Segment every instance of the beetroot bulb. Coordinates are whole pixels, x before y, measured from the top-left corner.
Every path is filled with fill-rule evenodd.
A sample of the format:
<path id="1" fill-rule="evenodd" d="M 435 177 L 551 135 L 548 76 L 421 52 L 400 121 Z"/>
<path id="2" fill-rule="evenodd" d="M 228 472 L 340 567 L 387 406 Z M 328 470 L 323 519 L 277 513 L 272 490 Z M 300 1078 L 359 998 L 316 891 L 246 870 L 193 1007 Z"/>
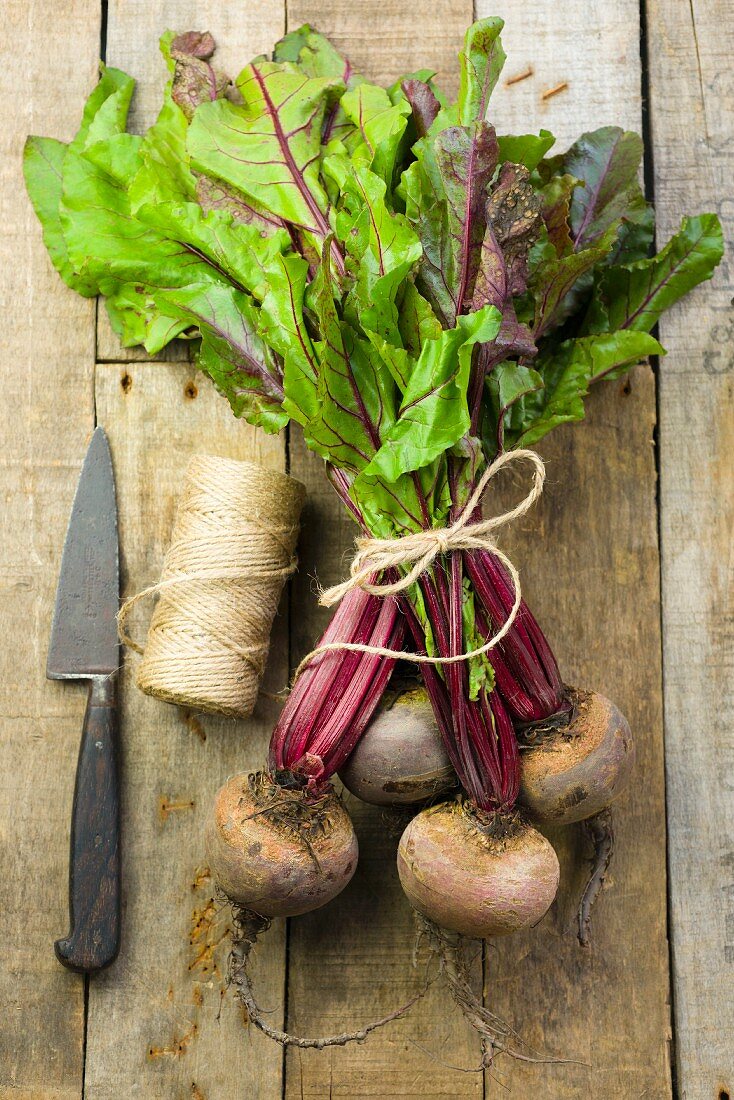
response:
<path id="1" fill-rule="evenodd" d="M 444 747 L 429 697 L 424 687 L 417 680 L 407 685 L 390 684 L 377 711 L 344 765 L 340 768 L 339 777 L 346 788 L 363 801 L 378 805 L 407 805 L 425 802 L 449 791 L 457 785 L 457 778 Z"/>
<path id="2" fill-rule="evenodd" d="M 218 792 L 206 835 L 206 850 L 209 866 L 219 887 L 233 903 L 266 918 L 298 915 L 320 907 L 337 895 L 351 879 L 357 864 L 358 846 L 351 820 L 341 801 L 332 790 L 326 790 L 317 798 L 308 798 L 302 789 L 285 787 L 266 774 L 232 776 Z"/>
<path id="3" fill-rule="evenodd" d="M 347 813 L 329 782 L 368 722 L 386 687 L 394 662 L 366 654 L 337 652 L 316 657 L 297 679 L 272 734 L 267 770 L 252 776 L 235 776 L 219 790 L 207 834 L 207 849 L 211 870 L 220 888 L 235 903 L 265 917 L 301 914 L 328 902 L 347 884 L 357 864 L 357 841 Z M 402 644 L 403 626 L 395 601 L 379 601 L 356 589 L 338 608 L 321 643 L 337 640 L 395 648 Z"/>
<path id="4" fill-rule="evenodd" d="M 520 801 L 534 821 L 567 824 L 587 819 L 605 810 L 626 786 L 634 765 L 635 751 L 628 723 L 616 706 L 600 694 L 569 689 L 567 694 L 573 707 L 567 721 L 544 730 L 529 728 L 522 733 L 522 744 Z"/>
<path id="5" fill-rule="evenodd" d="M 444 928 L 468 937 L 483 939 L 514 932 L 532 926 L 542 919 L 555 898 L 559 880 L 559 864 L 554 849 L 541 833 L 518 815 L 511 816 L 482 814 L 462 800 L 431 806 L 416 816 L 405 829 L 398 848 L 398 871 L 404 891 L 417 911 Z"/>

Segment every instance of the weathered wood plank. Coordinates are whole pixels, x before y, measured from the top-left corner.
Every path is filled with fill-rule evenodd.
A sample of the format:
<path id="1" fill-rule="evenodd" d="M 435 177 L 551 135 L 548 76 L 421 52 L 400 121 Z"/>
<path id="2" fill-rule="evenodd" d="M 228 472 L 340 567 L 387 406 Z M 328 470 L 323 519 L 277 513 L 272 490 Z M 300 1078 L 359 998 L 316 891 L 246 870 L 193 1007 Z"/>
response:
<path id="1" fill-rule="evenodd" d="M 145 696 L 134 686 L 135 655 L 126 661 L 122 685 L 123 811 L 123 946 L 115 966 L 93 982 L 90 991 L 85 1094 L 93 1100 L 117 1100 L 122 1081 L 128 1093 L 167 1098 L 202 1095 L 212 1100 L 230 1095 L 235 1081 L 244 1093 L 268 1100 L 281 1096 L 282 1058 L 279 1050 L 257 1033 L 246 1032 L 238 1005 L 225 988 L 227 912 L 214 906 L 212 885 L 204 866 L 201 833 L 217 787 L 233 772 L 260 766 L 274 716 L 274 703 L 263 701 L 252 720 L 240 722 L 195 715 Z M 155 582 L 159 576 L 188 457 L 197 452 L 251 459 L 281 470 L 284 464 L 283 443 L 237 422 L 209 382 L 183 365 L 125 363 L 97 367 L 96 395 L 98 418 L 109 433 L 118 488 L 124 590 L 129 593 Z M 285 952 L 282 927 L 275 927 L 258 953 L 257 970 L 276 1020 L 282 1012 Z M 284 658 L 287 621 L 279 620 L 268 679 L 272 691 L 281 688 L 288 675 Z"/>
<path id="2" fill-rule="evenodd" d="M 394 851 L 407 818 L 363 804 L 351 796 L 346 800 L 360 839 L 360 860 L 356 876 L 345 892 L 323 911 L 291 921 L 289 954 L 288 1025 L 303 1034 L 323 1034 L 370 1021 L 403 1004 L 420 989 L 426 973 L 410 964 L 416 929 L 397 877 Z M 292 1098 L 328 1096 L 350 1098 L 446 1097 L 479 1098 L 483 1093 L 482 1073 L 458 1073 L 453 1067 L 478 1067 L 480 1048 L 468 1026 L 447 1002 L 445 992 L 436 985 L 405 1019 L 371 1035 L 366 1044 L 319 1052 L 289 1052 L 286 1063 L 286 1096 Z M 454 89 L 458 72 L 456 58 L 463 34 L 471 19 L 471 4 L 441 2 L 412 4 L 311 2 L 288 0 L 288 27 L 310 22 L 330 37 L 368 77 L 386 82 L 419 66 L 436 66 L 444 85 Z M 309 491 L 301 545 L 301 569 L 293 588 L 292 657 L 295 662 L 311 647 L 329 617 L 314 605 L 312 574 L 326 585 L 343 576 L 346 555 L 356 531 L 325 480 L 323 466 L 292 433 L 290 456 L 292 473 L 306 483 Z"/>
<path id="3" fill-rule="evenodd" d="M 502 37 L 508 63 L 492 98 L 491 117 L 499 132 L 530 133 L 545 127 L 556 136 L 559 151 L 578 138 L 580 131 L 614 123 L 640 129 L 640 70 L 639 5 L 630 0 L 608 3 L 603 0 L 574 1 L 560 8 L 550 0 L 537 0 L 521 5 L 511 0 L 477 0 L 476 17 L 498 15 L 506 19 Z M 544 94 L 560 87 L 558 92 L 545 99 Z M 516 80 L 530 69 L 532 75 Z"/>
<path id="4" fill-rule="evenodd" d="M 435 0 L 430 5 L 423 0 L 411 4 L 378 0 L 287 0 L 288 29 L 292 30 L 308 22 L 326 36 L 350 58 L 355 69 L 378 83 L 389 84 L 402 74 L 428 67 L 435 68 L 439 82 L 448 91 L 455 92 L 458 81 L 457 55 L 466 29 L 472 20 L 472 5 L 465 0 Z"/>
<path id="5" fill-rule="evenodd" d="M 579 1060 L 583 1064 L 536 1067 L 501 1062 L 486 1095 L 494 1100 L 504 1095 L 505 1086 L 518 1095 L 529 1095 L 541 1083 L 556 1100 L 603 1100 L 609 1096 L 670 1099 L 668 946 L 666 936 L 665 832 L 659 616 L 659 591 L 653 443 L 655 382 L 648 367 L 640 367 L 625 381 L 608 384 L 592 395 L 586 424 L 562 429 L 540 449 L 548 462 L 549 482 L 539 507 L 502 543 L 522 571 L 523 589 L 549 637 L 568 682 L 595 689 L 614 699 L 628 718 L 635 735 L 637 761 L 633 784 L 614 806 L 616 849 L 611 871 L 593 916 L 591 949 L 581 949 L 576 937 L 576 909 L 587 870 L 588 848 L 581 825 L 547 831 L 561 860 L 562 878 L 558 898 L 547 918 L 531 933 L 494 944 L 487 954 L 487 1003 L 546 1055 Z M 519 485 L 504 500 L 518 499 Z"/>
<path id="6" fill-rule="evenodd" d="M 230 773 L 261 765 L 274 715 L 274 704 L 265 702 L 247 724 L 199 717 L 144 697 L 133 686 L 131 661 L 124 676 L 123 731 L 124 761 L 123 812 L 125 913 L 123 950 L 115 968 L 91 990 L 85 1089 L 94 1100 L 117 1097 L 123 1080 L 128 1091 L 159 1097 L 204 1096 L 211 1100 L 230 1095 L 234 1086 L 247 1095 L 274 1099 L 282 1094 L 282 1054 L 275 1046 L 243 1026 L 242 1012 L 224 985 L 227 912 L 216 912 L 201 849 L 202 827 L 217 787 Z M 189 366 L 127 362 L 98 367 L 96 392 L 98 415 L 110 434 L 119 487 L 126 591 L 135 591 L 158 578 L 188 455 L 199 452 L 245 457 L 282 469 L 285 461 L 284 440 L 267 437 L 236 421 L 211 385 Z M 209 29 L 222 47 L 217 59 L 234 73 L 284 31 L 284 6 L 274 0 L 248 9 L 174 1 L 161 6 L 115 3 L 110 5 L 107 54 L 109 61 L 136 76 L 138 83 L 131 124 L 139 131 L 154 119 L 166 71 L 156 53 L 156 40 L 165 29 Z M 257 956 L 258 973 L 276 1020 L 282 1018 L 285 956 L 284 928 L 276 925 Z M 275 690 L 287 680 L 287 618 L 277 623 L 267 683 Z"/>
<path id="7" fill-rule="evenodd" d="M 538 509 L 505 542 L 523 571 L 523 585 L 570 682 L 595 688 L 617 700 L 635 730 L 638 758 L 635 783 L 616 808 L 617 848 L 613 869 L 595 914 L 592 951 L 580 949 L 573 930 L 574 908 L 586 866 L 587 851 L 580 826 L 554 833 L 562 865 L 562 886 L 551 914 L 534 932 L 497 945 L 487 956 L 488 1002 L 521 1031 L 536 1048 L 558 1057 L 578 1059 L 587 1065 L 535 1067 L 499 1064 L 498 1082 L 488 1081 L 488 1097 L 504 1096 L 504 1087 L 525 1096 L 541 1081 L 557 1100 L 619 1096 L 670 1097 L 669 1031 L 663 759 L 659 617 L 659 586 L 653 445 L 655 390 L 650 370 L 641 367 L 629 380 L 602 387 L 591 399 L 588 423 L 556 433 L 542 450 L 549 460 L 549 484 Z M 557 5 L 541 0 L 520 6 L 481 0 L 477 13 L 504 15 L 508 78 L 532 66 L 534 76 L 499 89 L 491 114 L 502 132 L 527 132 L 543 126 L 558 134 L 561 149 L 583 130 L 610 123 L 640 129 L 639 11 L 636 1 L 567 3 L 561 16 Z M 565 82 L 568 88 L 543 101 L 542 92 Z"/>
<path id="8" fill-rule="evenodd" d="M 681 214 L 716 210 L 724 223 L 729 252 L 712 283 L 700 288 L 661 321 L 661 339 L 669 352 L 660 367 L 660 441 L 666 762 L 677 1079 L 684 1100 L 714 1100 L 734 1093 L 734 802 L 732 780 L 734 733 L 730 698 L 734 660 L 732 547 L 734 516 L 731 455 L 734 450 L 734 361 L 732 357 L 734 272 L 732 266 L 734 144 L 732 134 L 734 25 L 726 5 L 651 0 L 648 6 L 650 96 L 659 244 L 677 229 Z"/>
<path id="9" fill-rule="evenodd" d="M 0 309 L 2 316 L 0 423 L 0 495 L 3 501 L 0 546 L 0 610 L 4 640 L 0 650 L 0 743 L 2 747 L 0 794 L 0 935 L 3 945 L 0 991 L 4 1022 L 0 1033 L 0 1095 L 25 1100 L 80 1097 L 82 1082 L 84 981 L 56 963 L 52 942 L 68 930 L 68 837 L 75 766 L 85 702 L 82 689 L 45 681 L 45 656 L 57 574 L 68 515 L 89 432 L 93 426 L 92 377 L 94 357 L 93 305 L 66 289 L 49 262 L 22 180 L 22 147 L 28 132 L 73 137 L 87 90 L 94 80 L 99 36 L 98 0 L 43 3 L 12 0 L 3 8 L 7 48 L 0 76 Z"/>

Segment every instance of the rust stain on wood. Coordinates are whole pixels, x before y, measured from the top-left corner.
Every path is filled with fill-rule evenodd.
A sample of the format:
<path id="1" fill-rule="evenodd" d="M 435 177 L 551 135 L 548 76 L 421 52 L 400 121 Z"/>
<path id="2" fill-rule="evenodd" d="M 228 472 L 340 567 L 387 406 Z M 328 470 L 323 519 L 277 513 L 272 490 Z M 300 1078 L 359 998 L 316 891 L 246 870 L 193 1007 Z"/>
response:
<path id="1" fill-rule="evenodd" d="M 158 815 L 161 823 L 165 823 L 171 814 L 186 811 L 193 810 L 195 806 L 195 800 L 183 798 L 177 799 L 173 799 L 165 795 L 160 795 L 158 802 Z"/>
<path id="2" fill-rule="evenodd" d="M 223 959 L 217 957 L 217 950 L 229 936 L 228 907 L 219 905 L 211 896 L 201 908 L 194 908 L 192 915 L 189 939 L 190 955 L 188 966 L 189 972 L 197 975 L 197 980 L 207 980 L 212 977 L 220 980 L 224 971 Z"/>
<path id="3" fill-rule="evenodd" d="M 169 1058 L 176 1059 L 180 1058 L 185 1054 L 188 1047 L 199 1031 L 197 1023 L 192 1023 L 186 1032 L 173 1038 L 170 1044 L 161 1046 L 150 1045 L 147 1052 L 147 1058 L 150 1062 L 160 1058 Z"/>
<path id="4" fill-rule="evenodd" d="M 534 70 L 533 66 L 529 64 L 525 70 L 517 74 L 507 78 L 504 83 L 506 87 L 510 87 L 527 79 L 534 74 Z"/>
<path id="5" fill-rule="evenodd" d="M 183 723 L 203 744 L 207 739 L 206 731 L 200 719 L 195 713 L 184 708 L 179 708 L 179 712 Z"/>
<path id="6" fill-rule="evenodd" d="M 209 888 L 211 881 L 211 873 L 209 867 L 202 867 L 195 870 L 191 886 L 192 891 L 200 890 L 203 887 Z"/>
<path id="7" fill-rule="evenodd" d="M 569 86 L 568 81 L 562 81 L 541 93 L 541 101 L 546 101 L 568 89 Z"/>

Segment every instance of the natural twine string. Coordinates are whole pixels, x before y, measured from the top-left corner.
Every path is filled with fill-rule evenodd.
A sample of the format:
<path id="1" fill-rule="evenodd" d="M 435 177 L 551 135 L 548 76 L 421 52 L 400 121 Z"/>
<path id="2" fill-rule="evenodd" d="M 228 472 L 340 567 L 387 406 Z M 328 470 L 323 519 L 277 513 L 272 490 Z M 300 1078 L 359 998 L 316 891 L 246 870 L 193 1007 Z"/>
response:
<path id="1" fill-rule="evenodd" d="M 138 686 L 147 693 L 172 703 L 243 718 L 253 711 L 268 651 L 270 632 L 285 579 L 296 567 L 294 551 L 298 533 L 298 521 L 305 494 L 304 486 L 285 475 L 251 463 L 197 455 L 189 463 L 185 483 L 160 581 L 125 601 L 118 617 L 120 639 L 143 658 L 137 676 Z M 126 625 L 133 606 L 154 595 L 161 597 L 152 616 L 145 649 L 130 637 Z"/>
<path id="2" fill-rule="evenodd" d="M 336 641 L 319 645 L 302 660 L 296 671 L 296 679 L 315 656 L 334 651 L 351 651 L 433 665 L 453 664 L 479 656 L 493 649 L 511 629 L 520 608 L 522 594 L 519 573 L 509 557 L 497 546 L 494 536 L 497 530 L 526 514 L 543 492 L 545 466 L 539 455 L 527 449 L 505 451 L 487 467 L 460 516 L 449 527 L 419 531 L 396 539 L 361 538 L 357 542 L 357 552 L 351 564 L 349 579 L 321 592 L 319 603 L 328 608 L 338 602 L 351 590 L 358 587 L 369 593 L 383 597 L 400 593 L 414 584 L 440 554 L 465 550 L 490 550 L 508 570 L 514 589 L 514 601 L 508 618 L 495 634 L 481 647 L 448 657 L 421 655 L 380 646 Z M 499 471 L 516 460 L 526 460 L 534 466 L 533 483 L 526 497 L 509 511 L 475 522 L 471 521 L 486 488 Z M 375 582 L 371 578 L 392 569 L 399 569 L 411 565 L 410 569 L 394 582 Z"/>

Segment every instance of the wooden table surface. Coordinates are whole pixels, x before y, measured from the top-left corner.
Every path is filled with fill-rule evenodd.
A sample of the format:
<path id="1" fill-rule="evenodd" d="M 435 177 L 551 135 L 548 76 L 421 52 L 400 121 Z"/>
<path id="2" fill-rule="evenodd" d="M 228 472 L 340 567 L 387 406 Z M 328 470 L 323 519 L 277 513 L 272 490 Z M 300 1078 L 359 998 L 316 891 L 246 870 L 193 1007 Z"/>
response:
<path id="1" fill-rule="evenodd" d="M 0 700 L 2 763 L 0 786 L 0 1096 L 19 1100 L 148 1098 L 214 1100 L 320 1097 L 515 1097 L 728 1100 L 734 1091 L 734 736 L 732 724 L 732 455 L 734 448 L 731 258 L 660 325 L 667 358 L 593 394 L 586 424 L 556 432 L 546 448 L 550 483 L 541 505 L 507 540 L 530 599 L 558 652 L 566 678 L 614 696 L 634 725 L 639 753 L 636 783 L 618 805 L 618 856 L 596 915 L 594 948 L 583 952 L 572 933 L 573 903 L 588 855 L 580 829 L 555 835 L 562 863 L 561 897 L 540 929 L 489 948 L 476 967 L 488 1004 L 545 1054 L 573 1061 L 539 1067 L 503 1061 L 483 1076 L 475 1037 L 437 984 L 406 1019 L 347 1049 L 287 1054 L 248 1027 L 223 978 L 228 928 L 202 861 L 201 831 L 214 791 L 228 774 L 260 764 L 276 709 L 266 700 L 247 724 L 203 718 L 143 697 L 132 685 L 132 659 L 124 675 L 124 945 L 115 967 L 88 983 L 57 965 L 51 942 L 65 931 L 68 827 L 84 690 L 44 680 L 45 648 L 63 536 L 81 460 L 95 422 L 109 432 L 118 483 L 125 593 L 157 579 L 187 456 L 200 451 L 252 458 L 301 478 L 309 488 L 299 574 L 277 624 L 266 685 L 277 690 L 325 623 L 311 592 L 314 572 L 327 585 L 341 576 L 353 531 L 301 441 L 267 438 L 238 422 L 178 347 L 163 364 L 120 349 L 101 310 L 67 290 L 52 270 L 20 178 L 21 147 L 28 132 L 71 137 L 100 54 L 138 79 L 133 126 L 152 121 L 165 73 L 155 45 L 163 29 L 210 29 L 221 44 L 221 63 L 232 72 L 305 20 L 330 35 L 364 73 L 380 80 L 423 65 L 435 66 L 446 86 L 456 85 L 456 52 L 473 12 L 467 0 L 262 0 L 249 4 L 211 0 L 5 0 L 1 109 L 2 489 Z M 506 77 L 533 67 L 532 77 L 498 89 L 491 115 L 500 132 L 552 129 L 563 146 L 585 129 L 612 122 L 645 131 L 647 185 L 658 209 L 659 242 L 665 240 L 683 214 L 716 209 L 732 233 L 734 18 L 724 0 L 608 0 L 478 0 L 474 14 L 505 17 Z M 423 978 L 411 964 L 414 928 L 393 867 L 398 820 L 351 800 L 362 852 L 355 881 L 330 908 L 273 928 L 257 952 L 257 979 L 272 1020 L 312 1034 L 365 1022 L 407 1000 Z"/>

